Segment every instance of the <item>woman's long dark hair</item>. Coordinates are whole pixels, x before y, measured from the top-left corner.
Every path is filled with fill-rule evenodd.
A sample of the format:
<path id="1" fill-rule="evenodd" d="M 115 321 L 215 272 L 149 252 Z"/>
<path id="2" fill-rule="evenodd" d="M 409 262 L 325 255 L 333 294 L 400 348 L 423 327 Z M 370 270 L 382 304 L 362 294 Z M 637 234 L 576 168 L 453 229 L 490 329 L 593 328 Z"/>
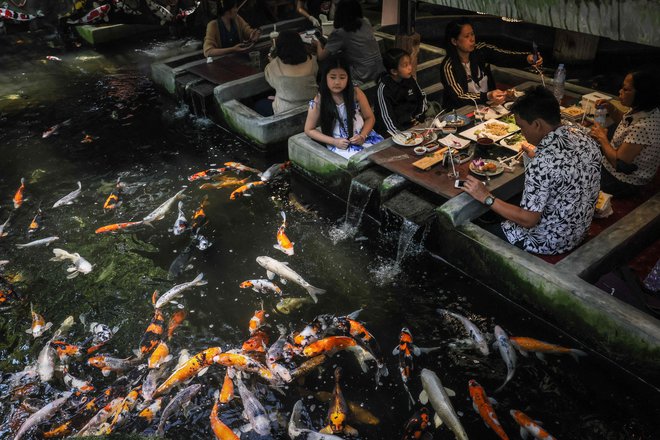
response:
<path id="1" fill-rule="evenodd" d="M 339 116 L 336 105 L 332 97 L 332 93 L 329 88 L 327 82 L 327 77 L 330 71 L 338 68 L 344 70 L 347 75 L 347 85 L 342 93 L 347 115 L 347 127 L 344 127 L 347 131 L 349 138 L 353 136 L 353 121 L 355 114 L 355 93 L 349 65 L 343 57 L 330 57 L 323 65 L 321 79 L 319 86 L 319 90 L 321 101 L 320 109 L 321 129 L 322 133 L 329 136 L 333 136 L 333 130 L 336 119 L 343 127 L 343 122 Z"/>
<path id="2" fill-rule="evenodd" d="M 333 25 L 336 30 L 342 28 L 348 32 L 353 32 L 359 29 L 362 25 L 363 13 L 360 3 L 356 0 L 341 0 L 336 8 Z"/>
<path id="3" fill-rule="evenodd" d="M 635 90 L 635 97 L 633 101 L 632 106 L 635 111 L 650 111 L 659 106 L 660 106 L 660 88 L 657 83 L 658 78 L 657 73 L 650 70 L 643 70 L 630 73 L 633 79 L 633 86 Z"/>
<path id="4" fill-rule="evenodd" d="M 471 21 L 467 18 L 459 18 L 461 19 L 454 20 L 450 22 L 446 25 L 445 34 L 445 48 L 447 55 L 453 59 L 458 60 L 458 52 L 456 47 L 452 43 L 451 39 L 458 39 L 459 36 L 462 30 L 463 26 L 470 25 L 474 28 Z"/>

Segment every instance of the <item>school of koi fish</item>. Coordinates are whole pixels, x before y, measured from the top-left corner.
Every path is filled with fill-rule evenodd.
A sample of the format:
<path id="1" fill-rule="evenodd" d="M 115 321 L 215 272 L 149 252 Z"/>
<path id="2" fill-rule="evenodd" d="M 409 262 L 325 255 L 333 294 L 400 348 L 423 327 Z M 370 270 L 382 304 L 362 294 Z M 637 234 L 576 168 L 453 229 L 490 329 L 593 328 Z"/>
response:
<path id="1" fill-rule="evenodd" d="M 329 364 L 338 352 L 346 352 L 356 359 L 364 375 L 374 375 L 374 387 L 395 379 L 389 375 L 388 360 L 362 318 L 368 311 L 358 310 L 339 316 L 323 313 L 301 328 L 278 325 L 274 333 L 263 305 L 246 324 L 246 339 L 239 348 L 210 347 L 191 355 L 185 348 L 176 355 L 170 351 L 171 341 L 186 318 L 185 293 L 207 284 L 201 272 L 193 280 L 175 285 L 162 294 L 154 290 L 151 300 L 155 313 L 134 350 L 123 359 L 103 354 L 119 328 L 79 318 L 90 336 L 81 341 L 67 338 L 76 321 L 71 315 L 48 337 L 47 333 L 53 328 L 31 303 L 32 327 L 26 330 L 42 348 L 32 363 L 20 372 L 9 375 L 4 382 L 11 396 L 26 396 L 43 382 L 61 391 L 58 397 L 41 407 L 31 406 L 28 399 L 8 418 L 13 439 L 78 437 L 130 432 L 168 436 L 168 429 L 186 421 L 187 409 L 213 386 L 204 376 L 209 369 L 224 369 L 224 381 L 218 385 L 207 411 L 210 429 L 216 439 L 237 439 L 251 431 L 264 437 L 285 430 L 291 439 L 335 439 L 359 435 L 359 425 L 379 425 L 379 417 L 386 417 L 345 399 L 342 390 L 342 367 L 335 364 L 333 392 L 316 393 L 328 408 L 324 426 L 311 426 L 303 394 L 292 408 L 281 408 L 281 413 L 291 413 L 287 421 L 268 411 L 260 401 L 264 386 L 285 396 L 291 383 L 303 384 L 310 373 Z M 402 398 L 408 400 L 411 417 L 400 433 L 383 433 L 383 438 L 430 439 L 435 429 L 449 429 L 458 440 L 468 439 L 468 434 L 452 404 L 453 391 L 442 386 L 441 372 L 416 368 L 415 357 L 442 349 L 415 346 L 412 331 L 404 327 L 391 354 L 397 358 Z M 170 232 L 174 235 L 190 234 L 190 245 L 173 262 L 169 275 L 179 278 L 187 264 L 192 246 L 204 250 L 213 244 L 203 235 L 207 219 L 205 208 L 210 203 L 208 194 L 203 196 L 188 222 L 181 200 L 195 189 L 183 187 L 139 221 L 120 222 L 97 228 L 95 234 L 120 233 L 164 220 L 176 204 L 179 210 Z M 306 304 L 317 303 L 326 291 L 309 283 L 286 262 L 260 255 L 255 262 L 266 271 L 266 278 L 245 280 L 238 287 L 278 298 L 277 310 L 285 315 Z M 289 163 L 274 164 L 264 172 L 232 161 L 221 168 L 213 168 L 190 175 L 188 182 L 195 185 L 204 180 L 199 190 L 231 189 L 229 200 L 237 200 L 281 177 L 287 170 Z M 517 362 L 516 351 L 525 356 L 532 352 L 542 361 L 545 354 L 569 354 L 577 360 L 584 352 L 525 337 L 509 337 L 501 327 L 495 325 L 493 347 L 506 365 L 507 373 L 496 393 L 514 379 Z M 493 400 L 474 377 L 465 377 L 475 411 L 500 440 L 509 438 L 498 419 Z M 485 358 L 492 354 L 488 336 L 466 317 L 447 309 L 438 309 L 438 322 L 455 320 L 463 326 L 473 350 Z M 507 407 L 523 438 L 555 439 L 539 422 L 517 409 Z M 95 265 L 82 256 L 55 247 L 51 261 L 70 261 L 66 278 L 88 275 Z M 24 301 L 26 296 L 15 288 L 9 278 L 0 275 L 0 305 L 3 309 Z M 282 223 L 276 231 L 274 249 L 286 256 L 293 256 L 295 244 L 286 234 L 287 216 L 281 211 Z M 101 208 L 107 212 L 121 207 L 125 185 L 119 178 Z M 98 388 L 93 381 L 74 376 L 86 373 L 97 368 L 103 376 L 115 378 L 110 386 Z M 76 189 L 56 201 L 50 209 L 64 209 L 79 197 L 83 187 L 79 181 Z M 239 400 L 244 410 L 242 422 L 222 420 L 224 411 Z M 283 285 L 289 282 L 305 290 L 309 298 L 285 297 L 275 278 Z M 23 178 L 12 199 L 14 209 L 19 210 L 30 191 Z M 19 249 L 47 246 L 60 238 L 55 236 L 15 245 Z M 43 213 L 40 206 L 28 228 L 28 235 L 39 229 Z M 411 382 L 420 382 L 423 390 L 417 400 L 408 389 Z M 0 238 L 7 237 L 12 215 L 0 227 Z"/>

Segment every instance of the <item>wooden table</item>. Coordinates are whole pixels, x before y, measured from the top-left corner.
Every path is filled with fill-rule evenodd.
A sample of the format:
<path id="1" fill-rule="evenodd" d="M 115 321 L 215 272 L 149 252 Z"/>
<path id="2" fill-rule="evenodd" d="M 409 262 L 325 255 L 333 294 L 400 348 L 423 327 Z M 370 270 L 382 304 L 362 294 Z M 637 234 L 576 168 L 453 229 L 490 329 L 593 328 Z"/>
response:
<path id="1" fill-rule="evenodd" d="M 214 84 L 220 84 L 253 75 L 262 71 L 266 64 L 266 56 L 270 47 L 270 43 L 256 45 L 246 52 L 222 56 L 209 63 L 201 63 L 190 67 L 186 70 Z M 250 63 L 249 53 L 255 51 L 260 51 L 260 69 L 255 68 Z"/>

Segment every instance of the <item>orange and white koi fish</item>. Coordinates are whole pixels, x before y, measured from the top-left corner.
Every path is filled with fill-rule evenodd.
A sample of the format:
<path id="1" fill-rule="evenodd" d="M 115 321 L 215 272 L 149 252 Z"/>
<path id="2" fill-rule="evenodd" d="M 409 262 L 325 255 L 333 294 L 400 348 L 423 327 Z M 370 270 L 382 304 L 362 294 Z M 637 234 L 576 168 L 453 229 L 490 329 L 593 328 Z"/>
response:
<path id="1" fill-rule="evenodd" d="M 421 353 L 420 349 L 413 344 L 413 338 L 409 329 L 405 327 L 401 330 L 399 343 L 397 347 L 395 347 L 392 353 L 399 356 L 399 368 L 403 382 L 406 384 L 410 378 L 414 369 L 413 358 L 413 354 L 419 356 Z"/>
<path id="2" fill-rule="evenodd" d="M 536 440 L 555 440 L 557 439 L 540 426 L 540 422 L 536 422 L 521 411 L 513 409 L 515 410 L 510 410 L 510 413 L 513 418 L 520 427 L 520 434 L 523 439 L 527 438 L 527 436 L 531 434 Z"/>
<path id="3" fill-rule="evenodd" d="M 303 355 L 307 357 L 313 357 L 321 354 L 325 354 L 331 356 L 337 352 L 356 345 L 357 343 L 353 338 L 344 336 L 331 336 L 326 338 L 316 341 L 306 346 L 303 350 Z"/>
<path id="4" fill-rule="evenodd" d="M 230 200 L 234 200 L 241 196 L 245 196 L 248 197 L 252 195 L 246 191 L 248 191 L 255 187 L 261 186 L 265 185 L 265 182 L 259 181 L 254 182 L 250 182 L 240 187 L 232 192 L 230 196 Z"/>
<path id="5" fill-rule="evenodd" d="M 294 244 L 290 241 L 285 232 L 286 226 L 286 215 L 284 211 L 281 211 L 281 215 L 283 219 L 283 221 L 276 234 L 277 244 L 273 246 L 276 249 L 281 251 L 287 255 L 291 256 L 294 255 Z"/>
<path id="6" fill-rule="evenodd" d="M 204 171 L 198 172 L 188 177 L 188 180 L 192 182 L 193 181 L 202 179 L 203 180 L 208 180 L 215 176 L 224 174 L 227 170 L 227 168 L 212 168 Z"/>
<path id="7" fill-rule="evenodd" d="M 92 357 L 87 360 L 88 365 L 99 368 L 104 376 L 109 376 L 111 372 L 119 372 L 126 371 L 137 363 L 138 359 L 129 359 L 131 358 L 123 359 L 114 358 L 104 355 Z"/>
<path id="8" fill-rule="evenodd" d="M 240 163 L 236 162 L 227 162 L 226 161 L 225 166 L 231 169 L 241 172 L 249 172 L 256 173 L 259 177 L 263 174 L 260 170 L 246 166 Z"/>
<path id="9" fill-rule="evenodd" d="M 34 311 L 32 304 L 31 305 L 31 309 L 32 323 L 31 328 L 25 330 L 26 333 L 31 334 L 35 338 L 39 337 L 45 332 L 52 326 L 51 322 L 46 323 L 44 318 L 39 314 Z"/>
<path id="10" fill-rule="evenodd" d="M 334 373 L 335 379 L 335 385 L 332 398 L 328 412 L 327 419 L 327 426 L 319 432 L 323 434 L 337 434 L 342 433 L 351 436 L 355 436 L 358 434 L 357 430 L 346 424 L 348 417 L 348 407 L 340 386 L 340 378 L 341 368 L 336 368 Z"/>
<path id="11" fill-rule="evenodd" d="M 62 122 L 54 125 L 49 128 L 42 133 L 42 138 L 46 138 L 54 134 L 57 134 L 60 128 L 71 124 L 71 119 Z"/>
<path id="12" fill-rule="evenodd" d="M 227 367 L 231 367 L 237 370 L 244 371 L 257 374 L 268 381 L 276 380 L 273 374 L 267 367 L 251 357 L 235 351 L 229 351 L 215 356 L 214 361 L 217 364 L 223 365 Z"/>
<path id="13" fill-rule="evenodd" d="M 68 389 L 74 389 L 79 391 L 83 393 L 87 393 L 95 390 L 94 386 L 90 382 L 80 379 L 76 378 L 69 373 L 68 369 L 65 365 L 63 372 L 63 380 L 65 384 L 70 388 Z"/>
<path id="14" fill-rule="evenodd" d="M 123 229 L 132 228 L 130 227 L 141 225 L 144 221 L 138 221 L 134 222 L 128 222 L 112 224 L 108 225 L 98 228 L 95 232 L 96 234 L 108 232 L 115 232 Z"/>
<path id="15" fill-rule="evenodd" d="M 186 310 L 179 310 L 173 314 L 170 318 L 168 325 L 167 336 L 169 341 L 171 339 L 176 328 L 181 325 L 184 320 L 186 316 Z"/>
<path id="16" fill-rule="evenodd" d="M 488 398 L 482 386 L 476 380 L 469 380 L 469 391 L 473 404 L 474 410 L 481 416 L 484 421 L 498 436 L 501 440 L 509 440 L 508 436 L 503 429 L 491 404 L 492 403 L 496 403 L 492 398 Z"/>
<path id="17" fill-rule="evenodd" d="M 196 211 L 194 212 L 190 228 L 194 236 L 197 236 L 200 232 L 202 227 L 208 223 L 208 221 L 205 212 L 205 208 L 208 204 L 208 196 L 204 196 L 202 201 Z"/>
<path id="18" fill-rule="evenodd" d="M 47 57 L 46 55 L 46 60 L 50 61 L 54 61 L 61 62 L 62 60 L 62 59 L 56 56 L 54 56 L 48 55 Z"/>
<path id="19" fill-rule="evenodd" d="M 109 435 L 124 424 L 135 406 L 140 395 L 140 385 L 130 391 L 126 396 L 119 407 L 116 409 L 115 413 L 111 415 L 112 419 L 110 423 L 103 426 L 98 430 L 97 435 Z"/>
<path id="20" fill-rule="evenodd" d="M 389 372 L 385 363 L 379 344 L 375 338 L 366 328 L 363 324 L 355 320 L 361 309 L 344 317 L 335 317 L 333 320 L 333 325 L 346 334 L 352 337 L 366 350 L 367 350 L 376 361 L 378 369 L 376 375 L 376 381 L 379 382 L 381 377 L 388 376 Z"/>
<path id="21" fill-rule="evenodd" d="M 226 425 L 219 419 L 218 412 L 219 402 L 220 401 L 216 400 L 213 406 L 210 416 L 210 424 L 216 439 L 219 440 L 239 440 L 239 437 Z"/>
<path id="22" fill-rule="evenodd" d="M 511 343 L 523 356 L 527 356 L 527 352 L 534 352 L 535 354 L 540 360 L 545 361 L 544 353 L 555 354 L 569 354 L 578 362 L 580 356 L 586 356 L 586 353 L 578 349 L 574 349 L 561 346 L 526 337 L 510 337 L 509 339 Z"/>
<path id="23" fill-rule="evenodd" d="M 249 339 L 244 342 L 242 346 L 242 352 L 257 352 L 264 353 L 269 342 L 269 337 L 267 333 L 262 330 L 256 330 Z"/>
<path id="24" fill-rule="evenodd" d="M 161 341 L 156 348 L 155 348 L 148 361 L 148 369 L 155 369 L 168 362 L 172 359 L 172 355 L 170 355 L 169 348 L 165 342 Z"/>
<path id="25" fill-rule="evenodd" d="M 151 403 L 148 407 L 144 408 L 138 415 L 139 418 L 150 424 L 155 420 L 155 418 L 160 411 L 162 407 L 162 398 L 158 398 Z"/>
<path id="26" fill-rule="evenodd" d="M 124 184 L 120 180 L 118 177 L 115 188 L 108 197 L 104 203 L 103 207 L 104 211 L 112 210 L 118 208 L 122 203 L 121 199 L 122 191 L 123 187 L 124 189 Z"/>
<path id="27" fill-rule="evenodd" d="M 262 181 L 270 181 L 274 179 L 287 169 L 291 163 L 290 161 L 287 161 L 283 163 L 277 163 L 270 166 L 266 171 L 262 173 L 261 178 Z"/>
<path id="28" fill-rule="evenodd" d="M 250 177 L 246 177 L 245 179 L 238 179 L 234 177 L 229 177 L 225 176 L 223 180 L 216 183 L 204 183 L 198 188 L 203 190 L 214 189 L 218 189 L 232 187 L 240 186 L 245 184 L 249 181 Z"/>
<path id="29" fill-rule="evenodd" d="M 35 232 L 41 227 L 42 217 L 42 210 L 39 208 L 33 219 L 29 225 L 28 230 L 28 234 L 31 234 Z"/>
<path id="30" fill-rule="evenodd" d="M 55 350 L 59 359 L 62 363 L 66 363 L 70 357 L 79 357 L 84 353 L 80 346 L 69 344 L 64 341 L 60 340 L 55 341 L 51 341 L 50 344 Z"/>
<path id="31" fill-rule="evenodd" d="M 230 371 L 234 371 L 230 368 L 227 368 L 226 374 L 224 380 L 223 385 L 217 398 L 217 402 L 221 404 L 225 404 L 229 402 L 234 396 L 234 386 L 232 378 L 230 375 Z"/>
<path id="32" fill-rule="evenodd" d="M 198 374 L 204 374 L 209 366 L 213 364 L 222 353 L 222 348 L 218 347 L 212 347 L 198 353 L 189 359 L 180 367 L 173 372 L 156 390 L 153 396 L 155 398 L 163 395 L 170 391 L 173 387 L 178 385 Z"/>
<path id="33" fill-rule="evenodd" d="M 256 311 L 252 317 L 249 322 L 249 331 L 251 335 L 255 333 L 258 329 L 265 325 L 266 314 L 262 304 L 262 309 Z"/>
<path id="34" fill-rule="evenodd" d="M 422 439 L 431 427 L 431 415 L 430 411 L 427 407 L 423 407 L 412 415 L 404 427 L 404 434 L 401 440 L 417 440 Z"/>
<path id="35" fill-rule="evenodd" d="M 23 203 L 24 202 L 25 180 L 24 178 L 21 178 L 20 182 L 21 184 L 15 193 L 13 200 L 14 209 L 18 209 Z"/>
<path id="36" fill-rule="evenodd" d="M 279 295 L 282 295 L 282 291 L 280 287 L 272 281 L 265 279 L 254 279 L 252 280 L 247 280 L 241 283 L 239 286 L 242 289 L 252 288 L 255 292 L 264 293 L 272 292 Z"/>

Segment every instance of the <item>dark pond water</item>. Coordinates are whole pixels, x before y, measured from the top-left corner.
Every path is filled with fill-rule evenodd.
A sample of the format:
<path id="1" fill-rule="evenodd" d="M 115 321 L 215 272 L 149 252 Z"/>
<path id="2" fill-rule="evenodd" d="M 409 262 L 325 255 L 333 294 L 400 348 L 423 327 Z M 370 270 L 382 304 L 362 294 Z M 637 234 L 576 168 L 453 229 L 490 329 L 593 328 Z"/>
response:
<path id="1" fill-rule="evenodd" d="M 169 344 L 175 358 L 183 348 L 193 354 L 209 347 L 238 348 L 248 337 L 248 322 L 263 300 L 273 341 L 278 323 L 299 331 L 315 316 L 322 313 L 344 315 L 362 307 L 360 318 L 380 342 L 391 374 L 377 388 L 373 369 L 364 375 L 350 353 L 340 353 L 300 383 L 289 384 L 279 392 L 260 386 L 260 398 L 274 417 L 272 438 L 287 438 L 285 425 L 295 401 L 304 397 L 315 431 L 326 425 L 327 405 L 311 397 L 316 391 L 332 391 L 334 366 L 342 366 L 344 397 L 363 406 L 381 420 L 374 426 L 351 422 L 363 440 L 399 438 L 411 413 L 392 352 L 403 326 L 410 328 L 418 346 L 442 349 L 415 359 L 415 372 L 409 386 L 414 397 L 422 390 L 418 374 L 424 367 L 436 372 L 445 386 L 457 392 L 452 401 L 471 439 L 496 438 L 472 409 L 467 383 L 476 378 L 499 403 L 496 409 L 505 430 L 514 438 L 518 429 L 507 412 L 514 407 L 543 422 L 546 429 L 561 439 L 650 439 L 656 436 L 659 392 L 592 353 L 577 364 L 571 357 L 549 356 L 547 365 L 532 357 L 520 357 L 515 377 L 503 391 L 494 393 L 506 375 L 506 366 L 496 351 L 486 357 L 456 341 L 467 337 L 459 323 L 440 318 L 435 311 L 440 306 L 470 317 L 483 331 L 491 334 L 496 323 L 510 333 L 583 349 L 576 340 L 541 321 L 478 282 L 439 261 L 416 246 L 398 271 L 394 263 L 396 232 L 380 231 L 367 221 L 355 238 L 333 242 L 344 207 L 312 200 L 312 212 L 302 212 L 290 200 L 295 195 L 286 178 L 253 191 L 253 196 L 229 201 L 230 189 L 202 191 L 185 179 L 192 173 L 233 160 L 262 170 L 285 156 L 266 157 L 207 119 L 199 118 L 155 89 L 148 76 L 148 64 L 158 54 L 174 47 L 174 43 L 145 42 L 102 53 L 87 49 L 62 54 L 45 35 L 2 36 L 0 64 L 0 224 L 12 213 L 9 235 L 0 240 L 0 260 L 10 260 L 3 270 L 26 300 L 0 313 L 0 367 L 5 379 L 35 362 L 54 329 L 36 339 L 23 331 L 31 326 L 30 304 L 56 328 L 70 314 L 77 320 L 66 340 L 78 344 L 90 335 L 77 317 L 120 327 L 116 335 L 101 351 L 121 359 L 131 356 L 153 315 L 150 295 L 203 273 L 209 284 L 189 291 L 179 301 L 189 314 Z M 161 222 L 120 234 L 94 234 L 95 229 L 106 224 L 139 220 L 186 185 L 184 207 L 188 220 L 205 195 L 209 196 L 204 234 L 213 244 L 206 251 L 195 251 L 190 268 L 174 281 L 166 279 L 170 264 L 190 239 L 169 233 L 176 217 L 176 206 Z M 287 262 L 309 282 L 328 291 L 318 302 L 287 315 L 275 312 L 276 297 L 239 289 L 240 282 L 266 275 L 254 259 L 262 254 Z M 215 390 L 223 383 L 224 367 L 213 366 L 206 375 L 193 381 L 204 385 L 186 418 L 182 412 L 171 418 L 165 434 L 170 438 L 210 439 L 209 415 Z M 19 406 L 25 401 L 39 407 L 67 389 L 57 372 L 54 379 L 20 395 L 6 383 L 0 386 L 0 437 L 8 439 L 26 414 Z M 91 273 L 67 280 L 64 263 L 50 261 L 53 246 L 79 253 L 94 265 Z M 288 257 L 273 248 L 282 209 L 287 213 L 287 234 L 295 244 L 295 256 Z M 70 372 L 93 382 L 98 391 L 117 377 L 105 378 L 82 360 L 71 362 Z M 102 206 L 118 176 L 128 185 L 122 206 L 114 213 L 104 213 Z M 235 430 L 246 424 L 239 398 L 221 412 L 221 418 Z M 54 202 L 75 188 L 80 180 L 83 194 L 71 205 L 51 209 Z M 61 238 L 51 246 L 17 249 L 15 244 L 55 235 Z M 26 202 L 14 212 L 11 200 L 23 176 L 26 180 Z M 43 211 L 42 227 L 29 237 L 26 229 L 40 206 Z M 33 438 L 66 418 L 67 407 L 33 433 Z M 154 426 L 140 427 L 130 419 L 119 432 L 153 432 Z M 306 297 L 304 290 L 290 283 L 283 287 L 286 296 Z M 42 139 L 44 129 L 70 119 L 58 134 Z M 445 426 L 433 431 L 435 439 L 455 438 Z M 59 56 L 63 62 L 44 61 L 46 54 Z M 382 239 L 383 234 L 395 234 L 394 240 Z M 81 143 L 87 134 L 93 142 Z M 252 432 L 242 438 L 258 438 Z M 177 308 L 168 306 L 167 316 Z"/>

